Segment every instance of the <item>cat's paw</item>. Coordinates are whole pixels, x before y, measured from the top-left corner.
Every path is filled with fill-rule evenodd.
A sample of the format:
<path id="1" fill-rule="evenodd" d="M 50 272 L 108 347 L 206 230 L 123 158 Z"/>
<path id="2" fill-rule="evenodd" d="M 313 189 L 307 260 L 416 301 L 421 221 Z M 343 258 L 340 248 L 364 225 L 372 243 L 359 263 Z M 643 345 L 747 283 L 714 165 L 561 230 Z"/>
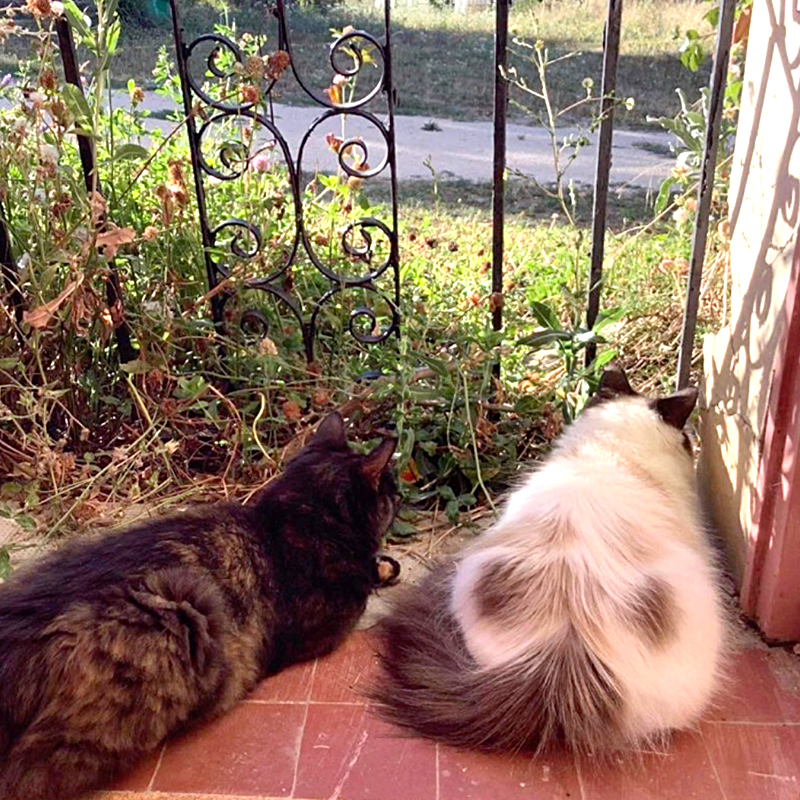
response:
<path id="1" fill-rule="evenodd" d="M 376 566 L 379 586 L 390 586 L 398 581 L 401 569 L 400 564 L 394 559 L 384 555 L 379 555 L 376 560 Z"/>

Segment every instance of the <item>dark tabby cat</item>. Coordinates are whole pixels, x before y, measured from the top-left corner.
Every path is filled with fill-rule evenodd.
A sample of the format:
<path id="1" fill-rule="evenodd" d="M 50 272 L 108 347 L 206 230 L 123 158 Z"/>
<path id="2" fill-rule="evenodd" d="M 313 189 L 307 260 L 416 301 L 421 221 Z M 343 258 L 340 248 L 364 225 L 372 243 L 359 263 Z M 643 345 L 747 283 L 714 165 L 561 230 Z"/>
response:
<path id="1" fill-rule="evenodd" d="M 365 457 L 348 450 L 341 417 L 334 413 L 325 419 L 312 440 L 250 507 L 224 503 L 140 525 L 125 532 L 66 547 L 0 586 L 0 800 L 64 800 L 101 786 L 175 732 L 228 710 L 262 679 L 291 664 L 327 654 L 339 644 L 363 612 L 370 592 L 379 582 L 377 548 L 396 511 L 396 488 L 388 466 L 396 444 L 389 438 Z"/>

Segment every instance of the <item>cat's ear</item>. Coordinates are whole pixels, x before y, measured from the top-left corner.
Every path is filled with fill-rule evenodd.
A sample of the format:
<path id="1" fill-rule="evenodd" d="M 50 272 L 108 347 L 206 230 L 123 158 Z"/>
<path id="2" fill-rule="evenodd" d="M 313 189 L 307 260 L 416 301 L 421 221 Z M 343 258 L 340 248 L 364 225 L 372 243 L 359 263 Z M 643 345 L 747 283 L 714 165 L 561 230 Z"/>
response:
<path id="1" fill-rule="evenodd" d="M 343 417 L 337 412 L 332 412 L 325 417 L 318 427 L 311 442 L 315 445 L 340 448 L 346 446 L 346 441 Z"/>
<path id="2" fill-rule="evenodd" d="M 599 383 L 597 393 L 607 397 L 626 396 L 634 396 L 637 394 L 631 386 L 623 369 L 615 364 L 613 364 L 604 370 L 603 374 Z"/>
<path id="3" fill-rule="evenodd" d="M 397 439 L 387 438 L 370 453 L 364 457 L 361 468 L 362 473 L 372 486 L 377 489 L 380 481 L 381 476 L 388 466 L 397 445 Z"/>
<path id="4" fill-rule="evenodd" d="M 679 430 L 683 429 L 696 404 L 698 397 L 698 390 L 694 388 L 686 388 L 670 396 L 656 400 L 654 404 L 655 409 L 663 421 L 669 425 Z"/>

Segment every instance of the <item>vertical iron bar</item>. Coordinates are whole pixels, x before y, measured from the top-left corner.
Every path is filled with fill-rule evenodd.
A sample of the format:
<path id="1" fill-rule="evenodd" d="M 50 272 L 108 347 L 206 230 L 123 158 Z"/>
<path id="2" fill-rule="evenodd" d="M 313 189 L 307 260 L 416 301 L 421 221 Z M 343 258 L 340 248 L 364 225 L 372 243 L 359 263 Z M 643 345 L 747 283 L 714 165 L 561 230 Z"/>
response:
<path id="1" fill-rule="evenodd" d="M 9 296 L 14 312 L 14 320 L 16 324 L 16 333 L 21 343 L 25 340 L 20 327 L 24 311 L 24 299 L 19 287 L 17 268 L 12 249 L 10 236 L 7 223 L 0 207 L 0 265 L 6 290 Z"/>
<path id="2" fill-rule="evenodd" d="M 395 140 L 395 90 L 393 82 L 391 54 L 391 6 L 392 0 L 384 0 L 385 47 L 383 52 L 384 66 L 384 89 L 387 99 L 389 141 L 387 142 L 390 176 L 391 206 L 392 220 L 391 257 L 393 268 L 395 288 L 394 300 L 396 308 L 400 307 L 399 247 L 398 209 L 396 157 Z M 397 327 L 397 336 L 400 337 L 400 327 Z"/>
<path id="3" fill-rule="evenodd" d="M 720 0 L 720 7 L 714 63 L 710 85 L 708 113 L 698 200 L 696 213 L 686 301 L 678 364 L 677 389 L 685 388 L 689 381 L 699 302 L 699 296 L 706 249 L 710 210 L 712 197 L 718 144 L 735 14 L 736 0 Z"/>
<path id="4" fill-rule="evenodd" d="M 59 48 L 66 82 L 82 90 L 80 75 L 72 32 L 67 17 L 62 14 L 56 18 L 55 25 L 59 43 Z M 91 138 L 78 132 L 77 141 L 86 190 L 90 194 L 96 186 L 98 192 L 100 191 L 99 184 L 99 176 L 94 176 L 95 166 L 94 152 Z M 96 177 L 97 183 L 93 182 Z"/>
<path id="5" fill-rule="evenodd" d="M 56 18 L 55 23 L 63 69 L 66 82 L 76 87 L 83 93 L 74 41 L 68 18 L 62 14 Z M 101 193 L 101 187 L 96 168 L 94 145 L 90 136 L 78 132 L 77 139 L 84 181 L 91 205 L 93 191 Z M 123 317 L 116 326 L 114 331 L 119 357 L 122 364 L 137 359 L 138 353 L 132 344 L 129 328 Z M 109 308 L 113 310 L 122 307 L 122 292 L 118 275 L 114 267 L 110 266 L 106 283 L 106 301 Z M 98 221 L 98 230 L 105 230 L 107 222 L 103 219 Z"/>
<path id="6" fill-rule="evenodd" d="M 278 48 L 290 52 L 290 38 L 285 4 L 283 0 L 276 0 L 273 14 L 277 20 L 278 30 Z M 301 330 L 306 361 L 310 365 L 314 364 L 314 354 L 316 334 L 316 328 L 313 318 L 301 322 Z M 302 176 L 299 152 L 293 173 L 290 177 L 293 197 L 298 198 L 302 197 Z M 302 240 L 304 233 L 304 211 L 302 201 L 296 209 L 295 223 L 298 239 Z"/>
<path id="7" fill-rule="evenodd" d="M 508 88 L 506 76 L 509 8 L 509 0 L 496 0 L 496 19 L 494 65 L 495 72 L 494 95 L 494 155 L 492 207 L 493 213 L 492 268 L 492 327 L 494 331 L 502 330 L 503 259 L 504 255 L 504 191 L 506 159 L 506 123 Z M 495 378 L 500 376 L 500 359 L 499 354 L 493 368 Z"/>
<path id="8" fill-rule="evenodd" d="M 184 40 L 183 29 L 179 13 L 177 0 L 170 0 L 174 40 L 176 48 L 176 63 L 180 80 L 187 133 L 201 234 L 209 290 L 213 291 L 217 285 L 217 270 L 210 253 L 213 243 L 207 217 L 206 201 L 199 159 L 200 142 L 193 109 L 187 62 L 187 50 Z M 222 332 L 224 317 L 224 309 L 225 299 L 220 292 L 211 297 L 212 317 L 218 331 Z"/>
<path id="9" fill-rule="evenodd" d="M 622 0 L 609 0 L 604 35 L 604 54 L 602 84 L 601 119 L 598 141 L 594 195 L 591 262 L 587 306 L 587 329 L 593 328 L 599 313 L 601 296 L 609 180 L 612 157 L 612 145 L 617 69 L 619 54 L 622 11 Z M 596 355 L 596 343 L 590 342 L 586 349 L 585 363 L 589 367 Z"/>

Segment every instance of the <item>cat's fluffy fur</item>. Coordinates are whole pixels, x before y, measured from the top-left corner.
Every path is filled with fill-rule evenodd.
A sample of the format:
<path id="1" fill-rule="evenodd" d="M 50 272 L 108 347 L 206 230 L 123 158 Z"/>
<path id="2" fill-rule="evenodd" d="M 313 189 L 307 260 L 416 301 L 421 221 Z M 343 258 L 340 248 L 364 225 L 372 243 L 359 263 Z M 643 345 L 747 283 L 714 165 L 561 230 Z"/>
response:
<path id="1" fill-rule="evenodd" d="M 370 592 L 379 581 L 376 557 L 380 540 L 395 514 L 396 490 L 388 465 L 396 443 L 388 439 L 365 457 L 348 450 L 341 418 L 335 414 L 325 419 L 313 439 L 251 506 L 213 505 L 62 549 L 0 586 L 0 800 L 69 800 L 102 785 L 175 732 L 229 709 L 263 678 L 293 663 L 326 654 L 338 645 L 363 612 Z"/>
<path id="2" fill-rule="evenodd" d="M 701 523 L 688 440 L 682 429 L 697 399 L 693 389 L 654 402 L 634 393 L 620 369 L 605 372 L 597 398 L 561 436 L 549 458 L 512 493 L 498 522 L 453 562 L 439 567 L 403 596 L 379 628 L 384 674 L 374 692 L 385 716 L 409 730 L 460 747 L 499 751 L 540 750 L 554 744 L 597 754 L 634 748 L 697 721 L 715 690 L 725 635 L 712 554 Z"/>

